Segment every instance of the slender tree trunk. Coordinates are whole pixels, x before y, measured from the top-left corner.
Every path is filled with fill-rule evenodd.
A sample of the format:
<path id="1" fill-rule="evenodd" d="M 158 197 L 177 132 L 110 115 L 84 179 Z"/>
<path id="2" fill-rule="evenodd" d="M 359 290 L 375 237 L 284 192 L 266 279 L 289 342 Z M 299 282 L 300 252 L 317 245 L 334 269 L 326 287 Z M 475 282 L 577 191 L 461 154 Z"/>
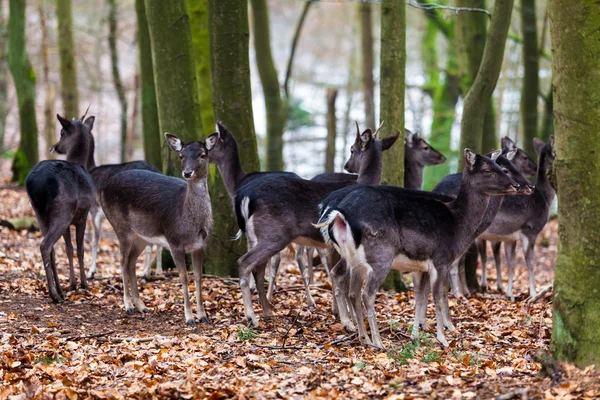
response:
<path id="1" fill-rule="evenodd" d="M 289 82 L 291 78 L 292 74 L 293 66 L 293 62 L 295 57 L 295 53 L 300 37 L 303 26 L 309 9 L 313 2 L 311 1 L 306 1 L 303 8 L 302 12 L 295 29 L 293 38 L 291 46 L 290 55 L 288 60 L 284 82 L 284 90 L 287 101 L 289 101 L 290 94 L 289 87 Z"/>
<path id="2" fill-rule="evenodd" d="M 600 285 L 598 262 L 600 255 L 600 199 L 597 195 L 600 191 L 600 137 L 597 130 L 600 125 L 600 107 L 590 107 L 600 104 L 600 75 L 598 71 L 598 61 L 600 57 L 600 13 L 594 0 L 551 0 L 549 7 L 551 25 L 553 82 L 555 94 L 554 115 L 555 121 L 557 158 L 554 163 L 558 197 L 559 251 L 556 263 L 553 304 L 553 326 L 551 349 L 556 358 L 584 366 L 600 363 L 600 314 L 598 310 L 598 289 Z"/>
<path id="3" fill-rule="evenodd" d="M 533 145 L 533 139 L 537 136 L 538 124 L 538 98 L 540 89 L 539 86 L 539 57 L 537 33 L 537 24 L 535 0 L 521 0 L 521 26 L 523 37 L 523 60 L 524 68 L 523 81 L 521 95 L 521 120 L 523 139 L 523 147 L 530 157 L 535 157 L 535 152 Z"/>
<path id="4" fill-rule="evenodd" d="M 144 0 L 136 0 L 135 4 L 137 17 L 139 58 L 141 88 L 140 86 L 141 103 L 142 131 L 145 159 L 158 168 L 162 168 L 161 145 L 161 133 L 159 127 L 158 111 L 157 107 L 154 74 L 152 62 L 152 53 L 150 37 L 147 21 Z"/>
<path id="5" fill-rule="evenodd" d="M 78 109 L 79 104 L 78 98 L 77 74 L 72 24 L 72 0 L 56 0 L 56 15 L 58 23 L 58 39 L 60 59 L 61 91 L 61 96 L 63 101 L 64 113 L 67 118 L 79 118 Z"/>
<path id="6" fill-rule="evenodd" d="M 335 104 L 338 92 L 338 90 L 334 88 L 328 88 L 327 93 L 327 142 L 326 151 L 325 168 L 325 172 L 334 172 L 335 168 L 335 162 L 336 148 L 335 144 L 336 140 L 336 109 Z"/>
<path id="7" fill-rule="evenodd" d="M 552 84 L 545 99 L 543 119 L 542 120 L 541 137 L 546 143 L 554 133 L 553 103 L 553 89 Z"/>
<path id="8" fill-rule="evenodd" d="M 481 151 L 481 147 L 483 132 L 484 120 L 490 104 L 492 94 L 497 82 L 503 59 L 505 46 L 514 0 L 507 0 L 495 2 L 484 50 L 480 68 L 474 81 L 465 98 L 461 127 L 460 149 L 468 147 L 475 151 Z M 462 172 L 464 159 L 460 156 L 458 170 Z M 457 35 L 457 45 L 460 40 Z"/>
<path id="9" fill-rule="evenodd" d="M 249 32 L 247 0 L 209 0 L 209 24 L 212 28 L 210 32 L 212 89 L 215 118 L 223 121 L 234 134 L 239 144 L 241 162 L 247 172 L 258 171 L 260 167 L 253 119 L 249 61 Z M 222 182 L 221 176 L 217 173 L 212 176 L 210 182 L 213 213 L 215 223 L 210 245 L 207 249 L 206 271 L 222 276 L 237 275 L 237 259 L 245 252 L 246 246 L 240 241 L 232 241 L 231 237 L 239 230 L 232 212 L 231 202 Z"/>
<path id="10" fill-rule="evenodd" d="M 263 90 L 267 120 L 267 132 L 266 139 L 267 143 L 266 160 L 266 169 L 273 171 L 281 171 L 283 168 L 283 134 L 285 122 L 285 108 L 281 98 L 280 88 L 278 79 L 278 75 L 271 52 L 270 38 L 269 17 L 266 0 L 250 0 L 252 8 L 253 24 L 254 44 L 256 55 L 256 62 Z"/>
<path id="11" fill-rule="evenodd" d="M 484 118 L 484 122 L 482 138 L 481 151 L 483 153 L 487 153 L 497 148 L 496 127 L 496 115 L 494 103 L 493 98 L 490 98 L 489 103 Z"/>
<path id="12" fill-rule="evenodd" d="M 119 67 L 119 62 L 117 44 L 117 26 L 118 12 L 116 0 L 108 0 L 109 10 L 108 18 L 109 30 L 108 41 L 112 67 L 112 73 L 115 90 L 117 94 L 121 108 L 121 143 L 120 156 L 121 162 L 127 161 L 126 149 L 127 145 L 127 130 L 128 110 L 127 100 L 124 87 L 120 76 Z"/>
<path id="13" fill-rule="evenodd" d="M 8 64 L 13 78 L 18 100 L 20 132 L 20 145 L 13 159 L 12 170 L 13 174 L 12 179 L 22 185 L 31 169 L 38 161 L 38 151 L 37 128 L 35 108 L 35 89 L 36 81 L 35 74 L 29 61 L 26 49 L 25 30 L 26 22 L 25 22 L 26 0 L 9 0 L 9 11 L 8 30 L 9 34 L 8 45 Z"/>
<path id="14" fill-rule="evenodd" d="M 8 83 L 9 77 L 8 73 L 7 50 L 7 45 L 8 35 L 6 18 L 2 3 L 0 0 L 0 150 L 3 149 L 4 138 L 6 129 L 5 123 L 8 112 Z"/>
<path id="15" fill-rule="evenodd" d="M 134 86 L 133 84 L 134 94 L 133 101 L 131 109 L 131 114 L 130 118 L 131 122 L 129 125 L 127 133 L 125 149 L 125 154 L 126 160 L 132 160 L 133 156 L 136 139 L 137 120 L 140 86 L 140 73 L 136 72 L 134 79 Z"/>
<path id="16" fill-rule="evenodd" d="M 202 124 L 208 132 L 215 124 L 214 113 L 212 103 L 210 66 L 209 31 L 208 4 L 208 0 L 186 0 L 189 16 L 192 35 L 196 73 L 196 78 L 198 86 L 198 94 L 200 103 Z"/>
<path id="17" fill-rule="evenodd" d="M 384 137 L 397 132 L 404 132 L 405 65 L 406 59 L 406 7 L 404 1 L 390 0 L 382 0 L 381 7 L 381 34 L 380 85 L 380 117 L 385 123 L 380 132 L 380 137 Z M 398 145 L 383 153 L 383 176 L 382 183 L 397 186 L 403 186 L 404 176 L 404 145 Z M 397 271 L 391 271 L 381 287 L 385 289 L 399 291 L 406 290 L 401 278 L 401 274 Z"/>
<path id="18" fill-rule="evenodd" d="M 359 5 L 361 41 L 362 65 L 362 82 L 366 121 L 366 126 L 375 128 L 375 121 L 374 88 L 373 70 L 374 64 L 373 47 L 372 18 L 371 3 L 361 2 Z"/>
<path id="19" fill-rule="evenodd" d="M 41 45 L 42 49 L 43 74 L 44 82 L 44 128 L 45 150 L 45 155 L 46 159 L 55 159 L 54 155 L 50 152 L 50 148 L 56 140 L 55 131 L 55 125 L 56 117 L 54 116 L 55 110 L 56 89 L 49 79 L 48 43 L 47 37 L 48 35 L 46 23 L 46 14 L 43 5 L 43 0 L 40 0 L 38 8 L 40 19 L 40 25 L 42 33 L 42 41 Z"/>
<path id="20" fill-rule="evenodd" d="M 162 167 L 163 173 L 173 176 L 180 176 L 180 165 L 178 157 L 166 144 L 163 133 L 168 132 L 175 134 L 185 142 L 198 140 L 203 136 L 194 70 L 191 33 L 184 0 L 155 1 L 151 0 L 145 0 L 146 16 L 150 35 L 154 76 L 162 152 Z"/>

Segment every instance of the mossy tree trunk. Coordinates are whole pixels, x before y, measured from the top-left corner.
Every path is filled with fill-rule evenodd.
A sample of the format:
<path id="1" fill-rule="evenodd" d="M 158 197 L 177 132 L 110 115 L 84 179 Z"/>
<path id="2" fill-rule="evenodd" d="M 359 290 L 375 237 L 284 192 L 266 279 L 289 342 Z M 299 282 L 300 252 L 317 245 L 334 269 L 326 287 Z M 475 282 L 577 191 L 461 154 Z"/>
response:
<path id="1" fill-rule="evenodd" d="M 9 77 L 7 57 L 7 43 L 8 37 L 6 17 L 2 2 L 0 2 L 0 150 L 3 149 L 4 138 L 6 129 L 6 119 L 8 112 L 8 83 Z"/>
<path id="2" fill-rule="evenodd" d="M 162 153 L 162 169 L 165 174 L 180 177 L 180 165 L 178 155 L 171 150 L 165 142 L 164 133 L 169 132 L 178 136 L 185 142 L 198 140 L 203 136 L 203 132 L 197 93 L 190 26 L 184 0 L 155 1 L 145 0 L 146 15 L 151 41 L 152 57 L 160 133 Z"/>
<path id="3" fill-rule="evenodd" d="M 361 2 L 359 6 L 361 41 L 362 69 L 362 78 L 363 98 L 365 110 L 366 124 L 367 127 L 376 128 L 375 121 L 374 88 L 373 70 L 374 64 L 374 59 L 372 23 L 372 4 L 365 2 Z"/>
<path id="4" fill-rule="evenodd" d="M 535 0 L 521 0 L 521 28 L 523 36 L 523 47 L 522 45 L 524 69 L 523 80 L 521 95 L 521 128 L 523 142 L 522 145 L 524 149 L 529 155 L 535 159 L 536 155 L 533 145 L 533 139 L 537 136 L 538 126 L 538 98 L 540 89 L 539 86 L 539 57 L 537 33 L 537 25 Z"/>
<path id="5" fill-rule="evenodd" d="M 325 172 L 334 172 L 335 168 L 336 142 L 336 99 L 338 94 L 338 90 L 334 88 L 328 88 L 326 101 L 327 107 L 326 121 L 327 127 L 327 140 L 325 164 Z"/>
<path id="6" fill-rule="evenodd" d="M 380 95 L 380 119 L 385 122 L 380 132 L 380 137 L 385 137 L 398 132 L 404 132 L 405 63 L 406 59 L 406 7 L 404 1 L 390 0 L 382 0 L 381 5 Z M 382 183 L 397 186 L 403 186 L 404 174 L 404 147 L 401 141 L 383 154 L 383 176 Z M 406 290 L 401 278 L 401 273 L 392 270 L 382 285 L 384 289 L 397 291 Z"/>
<path id="7" fill-rule="evenodd" d="M 270 39 L 270 27 L 267 0 L 250 0 L 252 9 L 253 23 L 254 44 L 256 55 L 256 63 L 262 86 L 266 110 L 267 126 L 267 131 L 266 140 L 267 144 L 266 159 L 266 169 L 272 171 L 281 171 L 283 168 L 283 136 L 285 124 L 285 105 L 281 97 L 281 91 L 278 78 L 278 74 L 272 57 Z"/>
<path id="8" fill-rule="evenodd" d="M 212 28 L 210 32 L 212 91 L 215 119 L 223 121 L 234 134 L 239 145 L 241 162 L 248 173 L 260 169 L 254 125 L 252 107 L 249 60 L 249 30 L 247 0 L 209 0 L 209 24 Z M 231 238 L 238 230 L 237 224 L 233 215 L 231 201 L 224 187 L 221 176 L 217 173 L 212 176 L 210 182 L 214 221 L 213 233 L 205 262 L 205 271 L 222 276 L 237 275 L 237 260 L 246 250 L 245 244 L 240 241 L 232 241 Z"/>
<path id="9" fill-rule="evenodd" d="M 121 137 L 120 158 L 121 162 L 127 161 L 127 125 L 128 115 L 127 111 L 128 107 L 125 91 L 121 78 L 119 68 L 119 62 L 117 44 L 118 12 L 116 0 L 108 0 L 109 11 L 108 16 L 108 23 L 109 27 L 108 42 L 111 61 L 111 68 L 114 86 L 121 108 Z"/>
<path id="10" fill-rule="evenodd" d="M 551 349 L 557 359 L 573 362 L 581 367 L 600 363 L 600 313 L 598 309 L 598 296 L 600 285 L 600 272 L 598 265 L 600 258 L 600 199 L 597 195 L 600 191 L 600 137 L 597 130 L 600 125 L 600 107 L 590 107 L 600 104 L 600 72 L 597 65 L 600 55 L 600 10 L 594 0 L 551 0 L 549 5 L 553 60 L 554 110 L 557 156 L 553 168 L 557 182 L 559 239 L 553 299 L 553 326 Z"/>
<path id="11" fill-rule="evenodd" d="M 198 95 L 200 103 L 202 124 L 207 133 L 210 132 L 215 123 L 212 101 L 210 66 L 209 24 L 208 11 L 208 0 L 186 0 L 192 35 L 196 73 L 196 77 L 198 88 Z"/>
<path id="12" fill-rule="evenodd" d="M 147 21 L 144 0 L 136 0 L 135 4 L 137 17 L 139 58 L 141 107 L 142 131 L 144 152 L 146 160 L 158 168 L 162 169 L 161 144 L 158 113 L 156 101 L 156 94 L 152 61 L 152 52 L 150 38 Z"/>
<path id="13" fill-rule="evenodd" d="M 13 159 L 12 170 L 13 174 L 12 179 L 22 185 L 31 169 L 38 161 L 38 142 L 35 103 L 36 75 L 29 61 L 26 49 L 25 28 L 26 0 L 9 0 L 8 39 L 8 60 L 9 68 L 13 78 L 18 100 L 20 135 L 19 147 Z"/>
<path id="14" fill-rule="evenodd" d="M 63 103 L 65 117 L 70 118 L 79 118 L 78 109 L 79 106 L 77 80 L 77 74 L 75 54 L 75 48 L 73 36 L 72 21 L 72 0 L 56 0 L 56 16 L 58 24 L 58 40 L 60 60 L 61 92 Z"/>
<path id="15" fill-rule="evenodd" d="M 52 82 L 49 79 L 48 41 L 48 33 L 46 21 L 46 13 L 44 9 L 42 1 L 40 1 L 38 8 L 40 19 L 40 26 L 42 34 L 41 42 L 44 88 L 44 128 L 45 150 L 45 159 L 55 159 L 54 154 L 50 152 L 51 146 L 55 143 L 56 139 L 55 123 L 56 119 L 55 114 L 55 109 L 56 89 Z"/>

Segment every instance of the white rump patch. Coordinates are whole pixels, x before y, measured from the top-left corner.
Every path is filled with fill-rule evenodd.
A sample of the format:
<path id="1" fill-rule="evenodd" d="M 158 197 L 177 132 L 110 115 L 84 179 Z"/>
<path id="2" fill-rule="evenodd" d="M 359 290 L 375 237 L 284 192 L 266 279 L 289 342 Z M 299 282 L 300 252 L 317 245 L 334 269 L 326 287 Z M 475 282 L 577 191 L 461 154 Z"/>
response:
<path id="1" fill-rule="evenodd" d="M 412 260 L 405 255 L 401 253 L 396 256 L 393 261 L 392 265 L 392 269 L 403 272 L 430 272 L 434 267 L 432 260 L 429 259 L 425 260 Z"/>

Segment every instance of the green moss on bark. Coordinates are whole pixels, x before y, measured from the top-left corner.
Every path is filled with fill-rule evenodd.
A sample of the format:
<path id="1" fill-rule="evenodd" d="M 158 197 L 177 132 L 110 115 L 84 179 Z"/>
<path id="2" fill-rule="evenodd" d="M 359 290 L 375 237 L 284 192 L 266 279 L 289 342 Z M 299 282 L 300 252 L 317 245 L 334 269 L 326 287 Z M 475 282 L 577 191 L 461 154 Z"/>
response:
<path id="1" fill-rule="evenodd" d="M 79 118 L 78 109 L 78 96 L 77 77 L 75 53 L 75 48 L 73 36 L 72 21 L 72 0 L 56 0 L 56 16 L 58 24 L 58 38 L 60 66 L 61 86 L 61 93 L 64 109 L 64 113 L 67 118 Z"/>

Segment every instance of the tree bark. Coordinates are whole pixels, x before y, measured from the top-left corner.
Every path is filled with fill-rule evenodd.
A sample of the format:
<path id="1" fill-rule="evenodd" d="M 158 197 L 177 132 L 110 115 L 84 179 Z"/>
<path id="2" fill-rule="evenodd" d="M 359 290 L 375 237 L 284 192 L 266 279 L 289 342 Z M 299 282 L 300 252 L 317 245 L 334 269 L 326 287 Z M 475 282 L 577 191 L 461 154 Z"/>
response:
<path id="1" fill-rule="evenodd" d="M 253 119 L 249 61 L 249 32 L 247 0 L 209 0 L 209 24 L 212 28 L 210 32 L 212 90 L 215 119 L 223 121 L 234 134 L 239 145 L 241 162 L 247 172 L 258 171 L 260 167 Z M 221 276 L 238 275 L 236 260 L 246 251 L 246 246 L 240 241 L 232 241 L 231 237 L 237 232 L 238 228 L 232 212 L 231 201 L 224 187 L 220 173 L 212 174 L 210 182 L 214 221 L 215 221 L 211 243 L 207 249 L 205 271 Z"/>
<path id="2" fill-rule="evenodd" d="M 547 142 L 554 133 L 553 103 L 553 90 L 552 84 L 545 99 L 544 106 L 544 112 L 542 120 L 541 137 L 544 142 Z"/>
<path id="3" fill-rule="evenodd" d="M 289 87 L 289 82 L 291 78 L 292 74 L 293 64 L 295 53 L 300 37 L 301 33 L 308 11 L 313 2 L 311 1 L 306 1 L 303 8 L 302 12 L 295 29 L 293 38 L 291 46 L 290 54 L 287 65 L 286 69 L 286 73 L 284 81 L 284 90 L 286 99 L 289 103 L 290 94 Z"/>
<path id="4" fill-rule="evenodd" d="M 46 14 L 43 5 L 43 1 L 40 0 L 38 8 L 40 19 L 40 25 L 42 33 L 42 42 L 41 44 L 42 50 L 43 76 L 44 80 L 44 128 L 45 150 L 45 155 L 46 159 L 55 159 L 54 154 L 50 152 L 50 147 L 56 142 L 55 129 L 55 124 L 56 118 L 54 114 L 55 110 L 56 89 L 49 79 L 48 43 L 47 37 L 48 33 L 46 23 Z"/>
<path id="5" fill-rule="evenodd" d="M 150 37 L 147 21 L 144 0 L 136 0 L 135 4 L 136 8 L 138 32 L 139 63 L 141 87 L 140 86 L 141 105 L 142 131 L 144 152 L 146 160 L 158 168 L 162 169 L 161 144 L 161 133 L 159 127 L 158 111 L 157 107 L 154 74 L 152 62 L 152 53 Z"/>
<path id="6" fill-rule="evenodd" d="M 191 34 L 189 22 L 184 0 L 155 1 L 145 0 L 146 16 L 150 35 L 154 76 L 162 153 L 162 167 L 163 173 L 173 176 L 180 176 L 180 164 L 177 154 L 171 150 L 165 142 L 163 133 L 168 132 L 175 134 L 185 142 L 199 140 L 203 135 L 196 85 Z"/>
<path id="7" fill-rule="evenodd" d="M 406 7 L 404 1 L 390 0 L 382 0 L 381 5 L 380 97 L 380 117 L 385 123 L 380 132 L 380 137 L 384 137 L 399 131 L 404 132 L 405 65 L 406 59 Z M 403 186 L 404 180 L 404 145 L 397 145 L 384 152 L 383 159 L 383 176 L 382 183 L 395 186 Z M 399 291 L 405 290 L 399 271 L 391 271 L 382 285 L 383 289 Z"/>
<path id="8" fill-rule="evenodd" d="M 131 116 L 129 117 L 131 121 L 128 128 L 127 133 L 125 145 L 125 156 L 126 160 L 132 160 L 136 140 L 138 108 L 140 88 L 140 80 L 139 65 L 138 70 L 134 77 L 134 82 L 133 86 L 134 94 L 131 110 Z"/>
<path id="9" fill-rule="evenodd" d="M 557 184 L 559 239 L 553 299 L 553 326 L 551 349 L 557 359 L 573 362 L 580 367 L 600 363 L 600 314 L 598 310 L 598 289 L 600 285 L 598 262 L 600 255 L 600 199 L 597 194 L 600 190 L 600 138 L 598 134 L 600 123 L 600 107 L 590 107 L 600 104 L 600 74 L 597 66 L 600 55 L 600 12 L 595 1 L 587 0 L 551 0 L 549 4 L 553 61 L 554 109 L 557 157 L 553 167 Z"/>
<path id="10" fill-rule="evenodd" d="M 530 156 L 535 158 L 536 154 L 533 145 L 533 139 L 537 136 L 538 126 L 538 98 L 540 89 L 539 86 L 539 57 L 537 33 L 537 25 L 535 0 L 521 0 L 521 26 L 523 37 L 523 47 L 522 45 L 524 69 L 523 80 L 521 95 L 521 120 L 523 139 L 523 148 Z"/>
<path id="11" fill-rule="evenodd" d="M 468 147 L 477 152 L 481 151 L 484 121 L 499 74 L 501 69 L 505 46 L 514 0 L 495 2 L 481 63 L 475 79 L 465 98 L 461 126 L 460 150 Z M 458 171 L 463 172 L 464 159 L 459 156 L 459 164 Z M 457 30 L 457 46 L 460 41 Z"/>
<path id="12" fill-rule="evenodd" d="M 31 169 L 38 161 L 38 148 L 37 127 L 35 109 L 35 90 L 36 82 L 35 73 L 29 61 L 26 49 L 25 30 L 26 22 L 25 22 L 26 0 L 9 0 L 9 11 L 8 30 L 9 34 L 8 45 L 8 64 L 13 78 L 18 100 L 20 132 L 20 140 L 19 147 L 13 159 L 12 170 L 13 174 L 12 179 L 22 185 Z"/>
<path id="13" fill-rule="evenodd" d="M 77 72 L 75 54 L 75 48 L 72 27 L 72 0 L 56 0 L 56 14 L 58 25 L 58 40 L 60 59 L 61 91 L 61 96 L 63 101 L 64 113 L 65 117 L 70 118 L 79 118 L 78 109 L 79 104 L 78 99 Z"/>
<path id="14" fill-rule="evenodd" d="M 7 45 L 8 35 L 6 19 L 3 8 L 2 2 L 0 2 L 0 150 L 3 150 L 4 139 L 6 128 L 6 119 L 8 112 L 8 83 L 9 77 L 8 73 L 7 50 Z"/>
<path id="15" fill-rule="evenodd" d="M 118 12 L 116 0 L 108 0 L 109 9 L 108 20 L 109 29 L 108 40 L 112 69 L 111 67 L 115 90 L 117 94 L 121 108 L 121 141 L 120 156 L 121 162 L 128 161 L 126 153 L 127 141 L 127 135 L 128 105 L 124 87 L 120 76 L 119 67 L 119 62 L 117 46 L 117 26 Z"/>
<path id="16" fill-rule="evenodd" d="M 361 41 L 362 65 L 362 83 L 366 122 L 366 127 L 376 128 L 375 117 L 374 92 L 374 86 L 373 71 L 374 63 L 373 48 L 372 17 L 371 4 L 366 2 L 361 2 L 359 5 Z"/>
<path id="17" fill-rule="evenodd" d="M 208 133 L 215 124 L 214 113 L 212 103 L 210 66 L 209 26 L 208 9 L 208 0 L 186 0 L 192 35 L 192 39 L 196 72 L 196 77 L 198 88 L 198 96 L 200 103 L 202 124 Z"/>
<path id="18" fill-rule="evenodd" d="M 327 114 L 326 118 L 327 122 L 327 140 L 325 164 L 325 172 L 334 172 L 335 168 L 336 143 L 336 109 L 335 104 L 338 93 L 337 89 L 333 88 L 328 88 L 327 93 L 327 98 L 326 102 L 327 106 Z"/>

